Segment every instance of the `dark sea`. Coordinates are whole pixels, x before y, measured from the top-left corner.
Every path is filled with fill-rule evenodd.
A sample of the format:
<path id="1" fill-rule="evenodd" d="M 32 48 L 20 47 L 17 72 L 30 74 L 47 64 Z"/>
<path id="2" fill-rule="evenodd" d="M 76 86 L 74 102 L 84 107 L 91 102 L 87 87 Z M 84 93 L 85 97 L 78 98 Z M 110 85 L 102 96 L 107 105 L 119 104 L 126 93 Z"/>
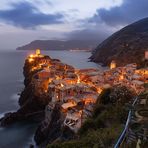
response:
<path id="1" fill-rule="evenodd" d="M 33 53 L 33 51 L 21 51 L 9 50 L 11 51 L 5 50 L 7 51 L 0 50 L 0 117 L 1 117 L 6 113 L 10 111 L 15 111 L 19 108 L 18 101 L 19 96 L 18 95 L 23 89 L 24 85 L 23 84 L 23 68 L 25 57 L 29 55 L 31 53 Z M 33 135 L 37 127 L 37 124 L 33 123 L 18 123 L 6 128 L 0 128 L 0 148 L 29 148 L 30 143 L 34 143 L 33 139 Z M 95 68 L 99 66 L 96 63 L 88 62 L 88 58 L 89 58 L 91 54 L 90 52 L 80 51 L 43 51 L 43 54 L 47 54 L 53 58 L 57 58 L 61 60 L 63 62 L 71 65 L 77 68 Z"/>

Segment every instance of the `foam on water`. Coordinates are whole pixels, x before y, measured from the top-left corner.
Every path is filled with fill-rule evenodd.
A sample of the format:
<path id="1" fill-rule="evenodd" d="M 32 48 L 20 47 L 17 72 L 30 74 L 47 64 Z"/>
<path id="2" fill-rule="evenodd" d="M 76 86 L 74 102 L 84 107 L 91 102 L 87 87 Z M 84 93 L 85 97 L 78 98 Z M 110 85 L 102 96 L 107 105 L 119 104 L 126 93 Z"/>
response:
<path id="1" fill-rule="evenodd" d="M 3 117 L 5 113 L 1 113 L 0 116 L 1 119 Z"/>
<path id="2" fill-rule="evenodd" d="M 18 81 L 16 82 L 23 83 L 24 80 L 23 79 L 19 79 L 20 80 L 16 80 Z"/>
<path id="3" fill-rule="evenodd" d="M 18 101 L 19 97 L 19 95 L 17 94 L 13 94 L 11 97 L 12 100 L 17 101 Z"/>
<path id="4" fill-rule="evenodd" d="M 9 110 L 9 111 L 1 113 L 0 114 L 0 118 L 2 118 L 6 113 L 15 112 L 15 110 Z"/>

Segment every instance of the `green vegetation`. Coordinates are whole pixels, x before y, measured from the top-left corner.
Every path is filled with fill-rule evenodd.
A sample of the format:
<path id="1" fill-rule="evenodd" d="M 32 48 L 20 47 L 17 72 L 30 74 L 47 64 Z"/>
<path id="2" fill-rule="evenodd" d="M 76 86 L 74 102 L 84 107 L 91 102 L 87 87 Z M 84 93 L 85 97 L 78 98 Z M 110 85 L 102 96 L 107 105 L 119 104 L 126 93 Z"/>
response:
<path id="1" fill-rule="evenodd" d="M 148 88 L 148 83 L 145 83 L 144 86 L 147 91 Z"/>
<path id="2" fill-rule="evenodd" d="M 124 97 L 121 95 L 126 95 L 122 93 L 118 93 L 117 98 L 114 98 L 114 99 L 113 103 L 110 96 L 113 92 L 114 94 L 115 89 L 108 89 L 103 91 L 101 95 L 99 96 L 95 107 L 93 113 L 92 117 L 87 119 L 82 126 L 79 131 L 76 139 L 74 139 L 67 141 L 62 142 L 62 141 L 48 145 L 47 148 L 106 148 L 113 147 L 117 139 L 122 131 L 127 117 L 128 111 L 123 103 L 123 101 L 120 102 L 119 99 Z M 128 97 L 124 100 L 128 100 L 129 96 Z M 124 103 L 128 103 L 126 101 Z"/>
<path id="3" fill-rule="evenodd" d="M 67 141 L 67 142 L 52 144 L 48 145 L 48 148 L 105 148 L 111 146 L 113 141 L 118 137 L 118 133 L 121 132 L 121 126 L 115 126 L 117 127 L 108 128 L 104 128 L 95 130 L 91 130 L 93 129 L 87 131 L 85 135 L 81 136 L 80 139 Z"/>

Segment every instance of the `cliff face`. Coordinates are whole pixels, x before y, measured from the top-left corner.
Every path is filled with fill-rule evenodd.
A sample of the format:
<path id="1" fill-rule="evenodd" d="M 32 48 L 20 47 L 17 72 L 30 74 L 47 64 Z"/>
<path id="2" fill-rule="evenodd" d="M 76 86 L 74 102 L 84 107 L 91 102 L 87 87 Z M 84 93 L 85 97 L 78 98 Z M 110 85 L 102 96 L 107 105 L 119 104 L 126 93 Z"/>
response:
<path id="1" fill-rule="evenodd" d="M 50 143 L 54 143 L 67 140 L 74 139 L 76 136 L 74 132 L 67 127 L 63 126 L 64 118 L 65 120 L 65 114 L 61 112 L 61 107 L 60 103 L 56 103 L 54 108 L 51 114 L 50 119 L 45 117 L 45 120 L 43 120 L 37 129 L 35 133 L 34 139 L 37 145 L 38 145 L 42 147 L 46 147 L 46 145 Z"/>
<path id="2" fill-rule="evenodd" d="M 36 131 L 34 139 L 35 139 L 37 145 L 39 145 L 46 141 L 47 140 L 52 141 L 59 137 L 61 133 L 61 129 L 62 121 L 60 121 L 61 115 L 60 109 L 60 105 L 56 104 L 53 111 L 51 117 L 51 119 L 52 120 L 48 121 L 46 119 L 41 123 Z"/>
<path id="3" fill-rule="evenodd" d="M 105 65 L 109 65 L 109 63 L 113 60 L 115 60 L 117 62 L 117 66 L 124 66 L 125 64 L 132 63 L 137 63 L 139 67 L 140 66 L 145 65 L 144 63 L 148 64 L 148 62 L 146 61 L 144 61 L 144 53 L 147 49 L 148 51 L 148 18 L 146 18 L 139 21 L 125 27 L 119 31 L 115 33 L 104 41 L 99 45 L 97 47 L 92 53 L 92 56 L 90 57 L 91 61 L 97 62 L 98 63 L 102 63 Z"/>
<path id="4" fill-rule="evenodd" d="M 5 114 L 5 116 L 4 117 L 0 119 L 0 126 L 7 126 L 13 123 L 20 121 L 29 120 L 42 121 L 44 118 L 45 111 L 45 107 L 48 103 L 50 100 L 50 98 L 48 94 L 46 93 L 43 95 L 42 96 L 36 95 L 35 91 L 34 86 L 31 82 L 33 76 L 37 71 L 32 72 L 31 70 L 32 66 L 34 66 L 41 61 L 38 59 L 34 65 L 31 65 L 26 59 L 24 66 L 23 71 L 25 79 L 24 82 L 25 87 L 20 96 L 19 101 L 20 108 L 15 112 L 12 113 L 12 112 Z M 48 56 L 47 58 L 49 58 Z"/>

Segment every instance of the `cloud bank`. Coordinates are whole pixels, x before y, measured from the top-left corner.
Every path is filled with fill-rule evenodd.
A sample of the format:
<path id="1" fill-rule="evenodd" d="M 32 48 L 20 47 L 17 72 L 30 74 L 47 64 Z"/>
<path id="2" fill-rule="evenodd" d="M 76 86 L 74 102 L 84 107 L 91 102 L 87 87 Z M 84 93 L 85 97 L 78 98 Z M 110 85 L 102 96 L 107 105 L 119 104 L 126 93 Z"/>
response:
<path id="1" fill-rule="evenodd" d="M 103 21 L 105 23 L 110 26 L 119 26 L 126 25 L 133 22 L 143 18 L 148 17 L 148 0 L 124 0 L 121 6 L 111 8 L 110 10 L 100 9 L 97 12 L 94 16 L 95 17 L 91 18 L 94 22 L 97 22 L 99 20 Z"/>
<path id="2" fill-rule="evenodd" d="M 94 15 L 93 17 L 88 18 L 87 23 L 84 24 L 84 29 L 82 30 L 75 31 L 71 33 L 70 32 L 70 37 L 75 38 L 82 39 L 80 38 L 87 39 L 92 39 L 97 38 L 95 39 L 99 41 L 98 42 L 102 41 L 107 37 L 116 31 L 129 24 L 139 20 L 143 18 L 148 17 L 148 0 L 123 0 L 123 3 L 119 6 L 112 7 L 112 8 L 108 10 L 103 8 L 104 9 L 98 9 Z M 93 26 L 90 25 L 93 24 Z"/>
<path id="3" fill-rule="evenodd" d="M 13 3 L 11 4 L 11 8 L 6 10 L 0 10 L 0 19 L 5 22 L 12 25 L 17 26 L 24 28 L 34 29 L 39 26 L 42 25 L 48 25 L 55 24 L 59 24 L 63 22 L 63 18 L 64 18 L 62 14 L 56 13 L 58 14 L 46 14 L 41 12 L 32 4 L 28 2 L 20 2 L 18 3 Z"/>
<path id="4" fill-rule="evenodd" d="M 148 0 L 123 0 L 120 4 L 118 0 L 106 0 L 111 7 L 106 7 L 107 4 L 99 5 L 99 1 L 100 2 L 105 0 L 94 0 L 91 5 L 94 5 L 89 7 L 88 3 L 84 8 L 84 0 L 76 0 L 80 2 L 72 2 L 69 0 L 54 0 L 56 1 L 48 0 L 12 0 L 7 0 L 9 1 L 6 6 L 1 7 L 0 12 L 0 38 L 4 38 L 3 37 L 5 33 L 8 39 L 11 33 L 11 40 L 17 44 L 25 42 L 40 38 L 40 36 L 44 36 L 44 38 L 53 39 L 53 38 L 64 39 L 90 40 L 97 40 L 98 44 L 110 35 L 125 26 L 148 16 Z M 18 38 L 17 33 L 19 36 L 19 41 Z M 1 40 L 0 44 L 3 43 Z M 28 38 L 26 39 L 27 34 Z M 32 36 L 32 38 L 28 37 Z"/>

